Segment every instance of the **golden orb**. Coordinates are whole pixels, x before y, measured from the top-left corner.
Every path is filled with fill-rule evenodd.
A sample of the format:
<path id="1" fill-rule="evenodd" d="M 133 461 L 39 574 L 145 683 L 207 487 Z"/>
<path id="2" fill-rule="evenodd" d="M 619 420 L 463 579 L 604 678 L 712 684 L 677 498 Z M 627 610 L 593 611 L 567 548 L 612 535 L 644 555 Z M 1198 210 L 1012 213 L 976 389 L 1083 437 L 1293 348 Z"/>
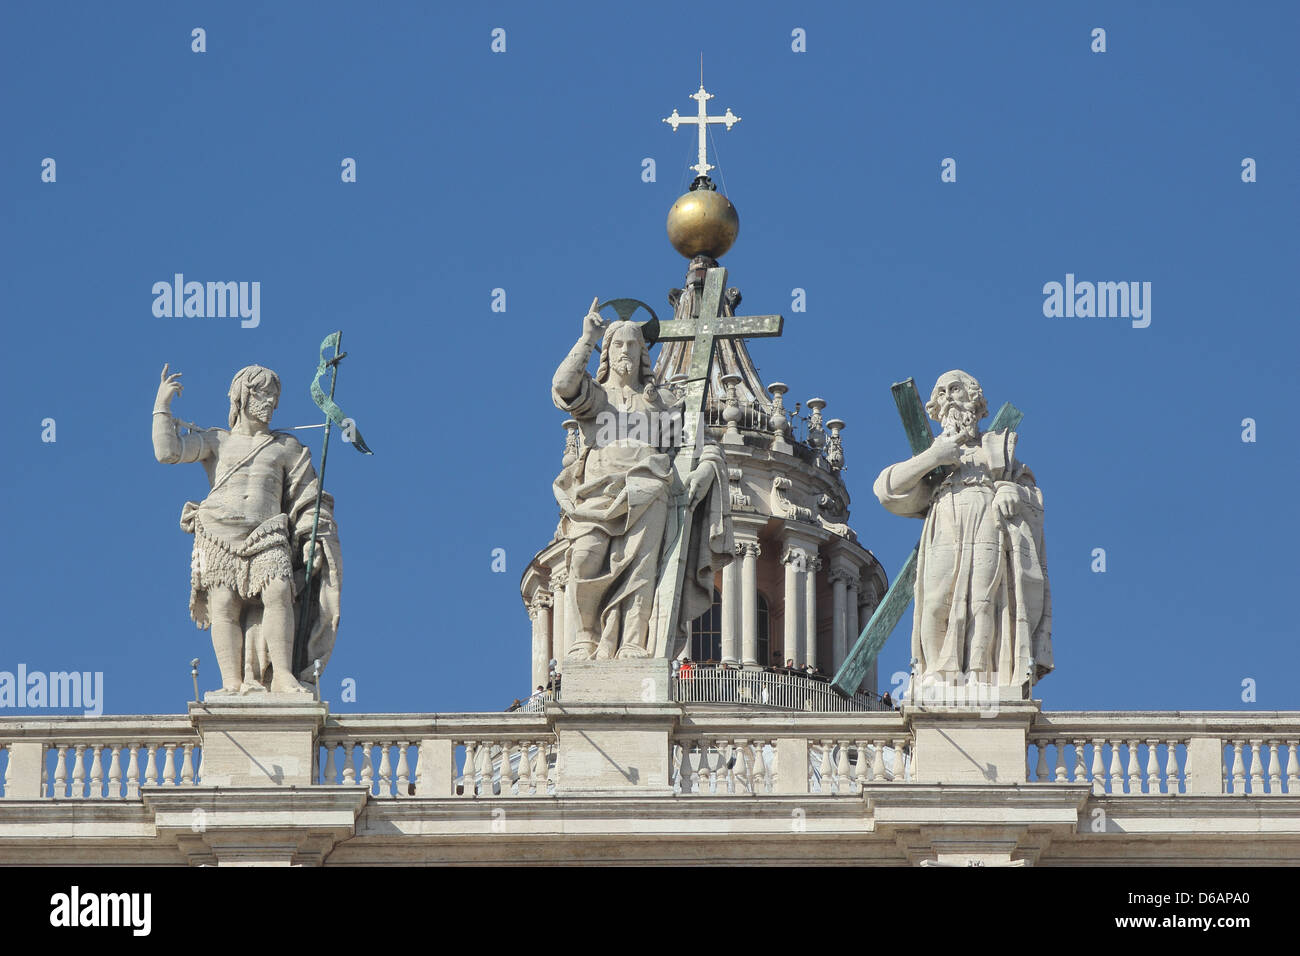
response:
<path id="1" fill-rule="evenodd" d="M 725 196 L 712 189 L 700 188 L 680 196 L 670 210 L 667 219 L 668 236 L 673 247 L 688 260 L 701 255 L 718 259 L 732 246 L 738 235 L 739 221 L 737 210 Z"/>

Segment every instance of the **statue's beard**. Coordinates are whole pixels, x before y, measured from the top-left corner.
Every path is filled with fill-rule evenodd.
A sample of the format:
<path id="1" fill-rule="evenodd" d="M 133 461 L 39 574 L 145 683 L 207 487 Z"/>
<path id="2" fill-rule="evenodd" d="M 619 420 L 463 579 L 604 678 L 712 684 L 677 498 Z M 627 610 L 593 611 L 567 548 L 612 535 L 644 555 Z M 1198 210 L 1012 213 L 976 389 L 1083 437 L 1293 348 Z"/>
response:
<path id="1" fill-rule="evenodd" d="M 940 420 L 944 434 L 952 435 L 963 441 L 976 441 L 979 436 L 978 423 L 973 402 L 964 402 L 952 401 L 941 411 Z"/>
<path id="2" fill-rule="evenodd" d="M 274 403 L 270 402 L 261 403 L 250 400 L 246 406 L 247 414 L 254 420 L 263 423 L 269 423 L 275 407 Z"/>
<path id="3" fill-rule="evenodd" d="M 633 368 L 632 362 L 626 358 L 611 360 L 611 369 L 624 378 L 628 377 L 632 374 Z"/>

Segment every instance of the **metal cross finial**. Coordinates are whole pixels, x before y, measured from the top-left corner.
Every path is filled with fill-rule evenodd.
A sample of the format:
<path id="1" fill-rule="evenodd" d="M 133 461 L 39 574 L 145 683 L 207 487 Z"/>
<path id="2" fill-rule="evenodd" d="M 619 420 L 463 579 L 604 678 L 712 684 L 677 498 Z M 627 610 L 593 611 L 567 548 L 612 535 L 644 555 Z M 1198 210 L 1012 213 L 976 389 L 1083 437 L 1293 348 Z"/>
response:
<path id="1" fill-rule="evenodd" d="M 727 130 L 740 121 L 740 117 L 734 115 L 728 107 L 724 116 L 707 116 L 706 101 L 713 98 L 712 94 L 707 93 L 701 81 L 700 89 L 690 97 L 698 101 L 698 115 L 693 117 L 680 115 L 676 109 L 663 121 L 670 124 L 675 133 L 680 124 L 695 124 L 698 128 L 698 163 L 692 167 L 700 177 L 706 176 L 709 171 L 715 168 L 707 162 L 706 139 L 706 128 L 708 124 L 725 124 Z"/>

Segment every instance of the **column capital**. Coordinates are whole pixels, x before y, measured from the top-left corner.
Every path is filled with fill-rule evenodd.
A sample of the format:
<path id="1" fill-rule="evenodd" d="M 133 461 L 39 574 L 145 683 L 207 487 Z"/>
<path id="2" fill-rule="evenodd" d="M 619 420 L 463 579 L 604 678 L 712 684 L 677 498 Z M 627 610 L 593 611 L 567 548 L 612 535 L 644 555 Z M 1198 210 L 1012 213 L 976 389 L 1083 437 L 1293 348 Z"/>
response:
<path id="1" fill-rule="evenodd" d="M 538 589 L 533 595 L 529 603 L 530 614 L 534 613 L 542 609 L 549 609 L 553 603 L 552 595 L 550 591 L 543 589 Z"/>
<path id="2" fill-rule="evenodd" d="M 856 588 L 859 576 L 856 570 L 849 568 L 833 564 L 828 574 L 829 579 L 832 583 L 837 582 L 842 582 L 846 585 Z"/>
<path id="3" fill-rule="evenodd" d="M 569 573 L 567 568 L 561 567 L 551 572 L 550 581 L 552 591 L 562 589 L 567 586 Z"/>
<path id="4" fill-rule="evenodd" d="M 780 560 L 782 564 L 791 565 L 798 571 L 804 571 L 808 569 L 811 561 L 815 561 L 815 548 L 812 552 L 803 547 L 787 546 L 782 553 Z"/>

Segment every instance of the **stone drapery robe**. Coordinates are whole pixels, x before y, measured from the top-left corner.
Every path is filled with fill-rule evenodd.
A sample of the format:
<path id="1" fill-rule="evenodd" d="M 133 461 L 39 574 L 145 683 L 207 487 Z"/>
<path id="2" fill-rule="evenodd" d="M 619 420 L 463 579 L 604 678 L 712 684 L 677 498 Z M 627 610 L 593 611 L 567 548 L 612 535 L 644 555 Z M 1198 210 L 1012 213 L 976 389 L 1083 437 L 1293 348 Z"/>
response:
<path id="1" fill-rule="evenodd" d="M 678 651 L 687 623 L 706 611 L 712 603 L 715 576 L 733 557 L 726 460 L 717 444 L 705 441 L 699 465 L 713 470 L 713 481 L 703 501 L 679 518 L 686 491 L 676 475 L 670 450 L 675 437 L 671 427 L 652 434 L 647 426 L 652 415 L 658 424 L 667 421 L 666 412 L 682 407 L 669 390 L 654 387 L 647 391 L 599 383 L 584 371 L 578 393 L 569 401 L 552 389 L 553 404 L 577 420 L 581 437 L 581 454 L 555 478 L 553 489 L 562 512 L 560 535 L 572 542 L 596 530 L 608 536 L 609 547 L 600 573 L 585 579 L 569 567 L 569 586 L 574 595 L 579 629 L 595 633 L 604 657 L 627 645 L 642 647 L 653 657 L 670 657 Z M 679 519 L 688 525 L 687 563 L 677 620 L 653 627 L 659 617 L 655 596 L 672 543 L 676 540 Z M 617 440 L 610 440 L 609 423 L 621 415 L 628 424 Z M 691 448 L 681 448 L 680 454 L 691 455 Z"/>
<path id="2" fill-rule="evenodd" d="M 883 470 L 873 488 L 882 505 L 894 514 L 924 519 L 914 595 L 912 657 L 916 659 L 918 679 L 934 673 L 947 681 L 977 670 L 976 679 L 993 685 L 1019 688 L 1027 698 L 1029 687 L 1052 670 L 1051 603 L 1045 556 L 1043 497 L 1029 469 L 1015 458 L 1015 432 L 984 433 L 977 448 L 968 447 L 959 466 L 936 488 L 921 480 L 912 489 L 899 489 L 890 477 L 897 464 Z M 992 633 L 987 655 L 982 661 L 970 661 L 976 622 L 981 617 Z M 1014 490 L 1019 501 L 1016 517 L 1003 520 L 994 505 L 995 493 L 1004 486 Z M 927 659 L 922 637 L 925 627 L 942 628 L 942 645 L 936 659 Z"/>

